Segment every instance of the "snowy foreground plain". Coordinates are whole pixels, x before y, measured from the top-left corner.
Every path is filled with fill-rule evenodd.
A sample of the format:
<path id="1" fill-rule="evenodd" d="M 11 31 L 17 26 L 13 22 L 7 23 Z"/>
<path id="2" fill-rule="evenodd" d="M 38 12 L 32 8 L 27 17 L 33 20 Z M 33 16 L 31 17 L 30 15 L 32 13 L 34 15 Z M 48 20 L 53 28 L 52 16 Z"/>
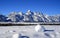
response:
<path id="1" fill-rule="evenodd" d="M 37 25 L 31 25 L 29 26 L 0 26 L 0 38 L 11 38 L 15 37 L 14 34 L 21 34 L 19 35 L 22 36 L 28 36 L 26 37 L 19 37 L 22 38 L 29 38 L 27 37 L 32 38 L 60 38 L 60 25 L 41 25 L 45 27 L 45 29 L 50 30 L 55 30 L 53 31 L 48 31 L 44 32 L 41 30 L 37 32 L 35 30 L 35 26 Z M 16 35 L 16 36 L 17 36 L 18 35 Z"/>

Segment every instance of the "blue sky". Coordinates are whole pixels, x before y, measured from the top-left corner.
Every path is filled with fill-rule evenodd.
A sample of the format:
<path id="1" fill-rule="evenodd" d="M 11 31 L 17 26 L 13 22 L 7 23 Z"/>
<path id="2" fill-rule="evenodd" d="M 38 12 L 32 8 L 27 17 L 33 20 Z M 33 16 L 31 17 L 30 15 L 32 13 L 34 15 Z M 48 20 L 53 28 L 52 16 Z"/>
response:
<path id="1" fill-rule="evenodd" d="M 25 13 L 26 11 L 30 9 L 32 11 L 39 11 L 45 14 L 51 15 L 55 15 L 60 14 L 60 0 L 0 0 L 0 14 L 8 15 L 9 13 L 14 11 L 17 12 L 21 11 Z"/>

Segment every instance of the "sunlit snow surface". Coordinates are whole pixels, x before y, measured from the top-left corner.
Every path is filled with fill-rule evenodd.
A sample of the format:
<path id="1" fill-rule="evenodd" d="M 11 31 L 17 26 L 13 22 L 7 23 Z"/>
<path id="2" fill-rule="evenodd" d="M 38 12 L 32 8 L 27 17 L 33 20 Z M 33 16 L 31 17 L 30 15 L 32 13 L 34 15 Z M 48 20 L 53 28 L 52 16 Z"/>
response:
<path id="1" fill-rule="evenodd" d="M 60 26 L 58 25 L 59 26 L 55 25 L 41 25 L 44 26 L 45 29 L 48 30 L 55 30 L 53 31 L 40 31 L 42 30 L 39 31 L 35 30 L 36 28 L 35 29 L 36 25 L 35 26 L 33 25 L 29 26 L 0 26 L 0 38 L 23 38 L 20 36 L 27 36 L 24 38 L 29 38 L 27 37 L 32 38 L 60 38 Z M 39 28 L 39 27 L 38 26 L 38 28 Z"/>

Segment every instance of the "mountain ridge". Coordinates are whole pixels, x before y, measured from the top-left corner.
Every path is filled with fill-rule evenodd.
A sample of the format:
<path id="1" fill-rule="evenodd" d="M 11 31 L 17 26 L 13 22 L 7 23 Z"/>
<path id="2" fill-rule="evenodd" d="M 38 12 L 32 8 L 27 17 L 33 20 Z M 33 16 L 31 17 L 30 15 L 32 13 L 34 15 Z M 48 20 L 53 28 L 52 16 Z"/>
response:
<path id="1" fill-rule="evenodd" d="M 37 12 L 33 12 L 30 10 L 28 10 L 25 14 L 21 12 L 17 12 L 19 13 L 13 12 L 8 15 L 9 16 L 0 15 L 0 22 L 60 22 L 60 15 L 54 16 L 44 15 L 43 13 Z"/>

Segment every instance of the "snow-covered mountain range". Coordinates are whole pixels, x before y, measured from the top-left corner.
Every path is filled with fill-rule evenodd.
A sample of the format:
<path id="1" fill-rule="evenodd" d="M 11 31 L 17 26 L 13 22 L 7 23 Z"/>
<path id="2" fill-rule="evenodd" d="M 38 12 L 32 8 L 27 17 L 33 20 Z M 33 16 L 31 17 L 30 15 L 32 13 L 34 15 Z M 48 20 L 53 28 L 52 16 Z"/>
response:
<path id="1" fill-rule="evenodd" d="M 20 13 L 13 12 L 11 13 L 7 16 L 1 15 L 0 13 L 0 22 L 60 22 L 60 16 L 52 16 L 44 15 L 43 13 L 37 12 L 31 12 L 29 9 L 26 13 L 18 12 Z"/>

